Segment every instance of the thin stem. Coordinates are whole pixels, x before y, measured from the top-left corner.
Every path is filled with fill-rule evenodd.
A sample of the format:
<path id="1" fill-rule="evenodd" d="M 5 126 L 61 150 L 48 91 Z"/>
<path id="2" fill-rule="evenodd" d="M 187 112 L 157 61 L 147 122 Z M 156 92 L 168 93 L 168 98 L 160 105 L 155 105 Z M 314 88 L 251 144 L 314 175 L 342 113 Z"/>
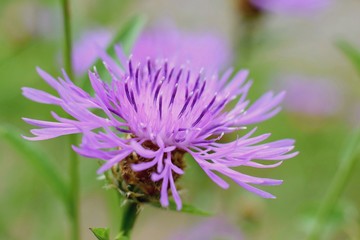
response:
<path id="1" fill-rule="evenodd" d="M 70 154 L 70 166 L 69 170 L 70 176 L 70 189 L 71 187 L 70 193 L 69 204 L 69 213 L 71 224 L 71 239 L 74 240 L 78 240 L 80 239 L 79 222 L 79 162 L 77 154 L 72 150 L 71 150 L 69 156 Z M 76 135 L 70 135 L 69 141 L 71 145 L 76 144 L 77 140 Z"/>
<path id="2" fill-rule="evenodd" d="M 71 23 L 70 4 L 69 0 L 62 0 L 63 19 L 64 31 L 64 44 L 65 42 L 64 51 L 64 61 L 65 69 L 71 80 L 73 78 L 72 59 L 72 42 Z"/>
<path id="3" fill-rule="evenodd" d="M 140 213 L 139 204 L 131 201 L 127 201 L 125 204 L 124 208 L 122 221 L 120 229 L 120 234 L 121 232 L 122 236 L 127 237 L 129 240 L 130 238 L 131 232 L 137 218 L 137 217 L 139 214 Z"/>
<path id="4" fill-rule="evenodd" d="M 352 174 L 358 159 L 356 155 L 358 152 L 360 133 L 360 128 L 352 133 L 348 141 L 347 140 L 346 148 L 341 159 L 340 165 L 332 183 L 316 217 L 313 227 L 309 235 L 308 240 L 316 240 L 320 239 L 322 232 L 326 223 L 327 217 L 331 214 L 334 209 L 344 190 Z"/>
<path id="5" fill-rule="evenodd" d="M 69 214 L 71 226 L 71 240 L 80 240 L 79 223 L 79 174 L 78 167 L 79 163 L 78 156 L 73 150 L 70 150 L 69 159 L 70 157 L 70 166 L 69 170 L 70 180 L 70 193 L 68 205 Z M 62 0 L 63 23 L 64 27 L 64 61 L 65 69 L 70 78 L 73 79 L 72 58 L 72 44 L 71 23 L 70 4 L 70 0 Z M 71 146 L 77 143 L 76 135 L 69 135 L 69 142 Z"/>
<path id="6" fill-rule="evenodd" d="M 256 36 L 257 27 L 258 29 L 261 19 L 259 18 L 246 18 L 239 21 L 241 21 L 240 28 L 241 30 L 238 35 L 237 46 L 237 54 L 238 58 L 236 63 L 236 67 L 238 68 L 242 68 L 247 66 L 250 62 L 254 52 L 255 46 Z"/>

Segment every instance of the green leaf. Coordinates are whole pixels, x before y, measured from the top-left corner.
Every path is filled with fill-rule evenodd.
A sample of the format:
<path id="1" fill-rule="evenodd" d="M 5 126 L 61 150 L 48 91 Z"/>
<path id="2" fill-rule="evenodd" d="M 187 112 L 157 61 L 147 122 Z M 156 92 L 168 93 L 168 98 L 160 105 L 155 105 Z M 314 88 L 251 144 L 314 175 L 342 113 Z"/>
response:
<path id="1" fill-rule="evenodd" d="M 162 207 L 160 203 L 158 202 L 153 202 L 149 203 L 151 206 L 163 209 L 168 210 L 179 212 L 187 213 L 195 215 L 205 216 L 209 216 L 213 215 L 213 214 L 197 208 L 197 207 L 187 204 L 183 204 L 182 207 L 183 208 L 179 211 L 177 210 L 175 202 L 170 200 L 169 202 L 169 206 L 166 208 Z"/>
<path id="2" fill-rule="evenodd" d="M 146 19 L 142 16 L 135 16 L 126 23 L 120 30 L 113 39 L 111 43 L 107 47 L 106 51 L 111 57 L 115 58 L 115 51 L 114 47 L 116 44 L 120 44 L 126 54 L 129 54 L 132 48 L 135 41 L 141 32 L 145 25 Z M 102 75 L 102 73 L 105 69 L 102 63 L 102 59 L 97 59 L 92 65 L 96 67 L 100 75 Z M 90 84 L 88 80 L 87 72 L 82 79 L 80 87 L 83 83 L 85 91 L 90 88 Z"/>
<path id="3" fill-rule="evenodd" d="M 126 236 L 125 236 L 121 233 L 119 233 L 115 238 L 115 240 L 130 240 L 130 238 Z"/>
<path id="4" fill-rule="evenodd" d="M 66 205 L 68 200 L 68 188 L 64 180 L 55 166 L 48 155 L 37 146 L 33 143 L 29 141 L 22 138 L 20 132 L 15 128 L 11 126 L 6 125 L 0 125 L 0 137 L 4 139 L 18 151 L 23 157 L 22 159 L 27 162 L 29 166 L 33 167 L 44 179 L 52 188 L 64 202 Z"/>
<path id="5" fill-rule="evenodd" d="M 109 232 L 110 232 L 109 228 L 90 228 L 90 229 L 94 235 L 95 235 L 98 240 L 110 240 L 110 236 Z"/>
<path id="6" fill-rule="evenodd" d="M 310 240 L 315 240 L 319 239 L 322 233 L 327 220 L 334 210 L 339 200 L 342 196 L 345 189 L 348 184 L 350 179 L 354 174 L 355 168 L 356 170 L 356 165 L 359 160 L 360 136 L 360 126 L 350 133 L 350 135 L 345 143 L 344 148 L 342 152 L 339 165 L 334 176 L 333 176 L 326 194 L 324 200 L 320 206 L 313 225 L 308 238 Z"/>
<path id="7" fill-rule="evenodd" d="M 337 46 L 343 53 L 352 63 L 356 68 L 360 74 L 360 50 L 355 48 L 354 46 L 349 43 L 345 41 L 338 41 L 336 44 Z"/>
<path id="8" fill-rule="evenodd" d="M 141 16 L 135 16 L 128 22 L 125 25 L 122 29 L 114 39 L 112 43 L 109 47 L 108 51 L 111 56 L 115 56 L 115 52 L 113 46 L 113 45 L 120 42 L 126 54 L 129 54 L 136 40 L 145 26 L 146 21 L 145 17 Z"/>

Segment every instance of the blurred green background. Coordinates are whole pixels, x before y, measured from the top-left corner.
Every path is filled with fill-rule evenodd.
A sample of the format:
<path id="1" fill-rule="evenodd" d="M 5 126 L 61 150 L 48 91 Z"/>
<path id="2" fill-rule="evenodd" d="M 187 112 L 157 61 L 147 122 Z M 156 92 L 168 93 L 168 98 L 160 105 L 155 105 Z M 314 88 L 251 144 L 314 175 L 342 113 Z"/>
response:
<path id="1" fill-rule="evenodd" d="M 337 40 L 345 40 L 360 47 L 360 2 L 356 0 L 338 0 L 320 12 L 305 16 L 269 15 L 262 19 L 262 26 L 257 30 L 252 58 L 243 65 L 250 69 L 254 83 L 250 97 L 254 99 L 267 90 L 276 89 L 273 80 L 281 74 L 301 74 L 331 79 L 344 89 L 344 103 L 341 111 L 333 116 L 308 116 L 284 110 L 279 115 L 259 125 L 259 132 L 273 132 L 271 139 L 294 138 L 300 155 L 277 168 L 259 170 L 247 169 L 243 171 L 259 176 L 283 179 L 283 185 L 265 189 L 277 196 L 276 200 L 262 199 L 234 185 L 228 190 L 222 190 L 212 183 L 189 158 L 186 175 L 182 179 L 184 201 L 224 217 L 238 227 L 248 239 L 303 239 L 320 204 L 339 166 L 339 161 L 347 137 L 354 128 L 353 121 L 360 120 L 351 118 L 356 111 L 356 102 L 360 103 L 360 79 L 352 65 L 335 45 Z M 6 127 L 11 125 L 26 135 L 30 128 L 20 118 L 50 119 L 51 106 L 37 104 L 25 99 L 21 94 L 21 87 L 28 86 L 41 89 L 51 90 L 35 72 L 36 65 L 57 76 L 60 71 L 60 60 L 63 49 L 62 19 L 59 0 L 0 0 L 0 123 Z M 239 43 L 239 36 L 243 30 L 240 13 L 235 1 L 213 0 L 182 1 L 168 0 L 107 0 L 103 1 L 87 0 L 73 0 L 72 7 L 73 36 L 77 39 L 84 30 L 102 26 L 116 32 L 130 17 L 141 14 L 147 17 L 148 26 L 159 21 L 173 21 L 179 28 L 195 31 L 212 31 L 224 36 L 235 51 Z M 65 210 L 57 196 L 41 175 L 10 144 L 0 139 L 0 239 L 8 240 L 27 239 L 68 239 L 69 228 Z M 119 210 L 115 192 L 103 188 L 104 182 L 97 179 L 96 171 L 98 164 L 96 160 L 80 159 L 81 183 L 81 223 L 82 239 L 95 239 L 87 228 L 107 226 L 116 229 L 119 221 Z M 328 221 L 324 239 L 360 239 L 360 195 L 359 191 L 360 175 L 360 164 L 358 164 L 338 205 Z M 186 231 L 205 218 L 146 207 L 135 227 L 133 239 L 170 239 L 178 233 Z M 70 149 L 65 138 L 33 143 L 46 151 L 66 178 L 68 170 L 67 153 Z M 299 93 L 299 100 L 306 99 L 306 93 Z"/>

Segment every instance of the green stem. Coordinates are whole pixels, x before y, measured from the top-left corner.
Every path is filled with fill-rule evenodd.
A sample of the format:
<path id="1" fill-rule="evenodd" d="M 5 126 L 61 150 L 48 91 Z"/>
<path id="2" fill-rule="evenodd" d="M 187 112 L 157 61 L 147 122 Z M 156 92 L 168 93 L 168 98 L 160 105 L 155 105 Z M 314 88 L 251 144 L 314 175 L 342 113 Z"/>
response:
<path id="1" fill-rule="evenodd" d="M 70 166 L 69 170 L 70 176 L 70 193 L 69 204 L 69 213 L 71 224 L 71 239 L 74 240 L 80 240 L 79 221 L 79 167 L 79 162 L 77 154 L 72 150 L 70 152 Z M 76 135 L 70 135 L 69 141 L 71 145 L 72 145 L 76 144 L 77 140 Z"/>
<path id="2" fill-rule="evenodd" d="M 65 69 L 71 80 L 73 78 L 72 59 L 72 40 L 71 23 L 70 4 L 69 0 L 62 0 L 63 21 L 64 31 L 64 44 L 65 42 L 64 51 L 64 61 Z"/>
<path id="3" fill-rule="evenodd" d="M 121 232 L 122 236 L 127 237 L 129 240 L 130 238 L 131 232 L 136 220 L 138 215 L 139 215 L 140 211 L 139 206 L 140 208 L 139 204 L 131 201 L 127 201 L 125 204 L 124 208 L 122 221 L 120 229 L 120 234 Z"/>
<path id="4" fill-rule="evenodd" d="M 332 183 L 315 219 L 313 227 L 309 235 L 308 240 L 317 240 L 321 238 L 321 233 L 325 226 L 327 217 L 331 214 L 334 209 L 344 190 L 352 174 L 358 159 L 356 155 L 358 152 L 359 141 L 360 135 L 360 127 L 357 130 L 353 132 L 347 142 L 346 147 L 342 156 L 340 165 Z"/>
<path id="5" fill-rule="evenodd" d="M 255 47 L 255 37 L 257 29 L 261 19 L 257 18 L 247 18 L 239 20 L 241 21 L 240 27 L 241 29 L 238 36 L 237 53 L 238 58 L 236 62 L 236 67 L 239 68 L 247 67 L 249 64 L 253 55 Z"/>
<path id="6" fill-rule="evenodd" d="M 69 170 L 70 180 L 70 193 L 68 205 L 69 214 L 71 226 L 71 240 L 80 240 L 79 221 L 79 172 L 78 168 L 79 163 L 78 156 L 73 150 L 70 150 L 69 159 L 70 157 L 70 166 Z M 65 42 L 64 51 L 64 61 L 65 69 L 70 78 L 73 79 L 72 58 L 72 42 L 71 23 L 70 4 L 70 0 L 62 0 L 63 23 L 64 27 L 64 44 Z M 76 135 L 69 135 L 69 141 L 70 145 L 76 145 L 77 141 Z"/>

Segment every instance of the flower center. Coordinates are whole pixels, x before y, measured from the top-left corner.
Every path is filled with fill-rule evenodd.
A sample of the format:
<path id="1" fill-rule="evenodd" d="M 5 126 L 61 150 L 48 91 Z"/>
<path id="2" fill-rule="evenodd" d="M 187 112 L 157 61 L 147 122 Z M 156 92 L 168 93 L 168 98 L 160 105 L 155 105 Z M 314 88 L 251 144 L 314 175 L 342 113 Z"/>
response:
<path id="1" fill-rule="evenodd" d="M 159 199 L 162 184 L 162 180 L 157 181 L 155 182 L 151 179 L 151 175 L 157 171 L 157 165 L 142 171 L 135 171 L 130 167 L 134 164 L 137 164 L 151 161 L 152 159 L 145 158 L 140 156 L 135 152 L 133 152 L 120 162 L 112 168 L 112 172 L 114 177 L 117 182 L 117 186 L 122 194 L 123 194 L 128 198 L 142 202 L 146 202 L 152 199 Z M 185 151 L 179 149 L 175 149 L 175 150 L 171 152 L 171 159 L 172 163 L 181 169 L 185 169 L 185 163 L 183 158 Z M 155 151 L 159 149 L 159 147 L 150 141 L 146 141 L 141 145 L 146 149 Z M 174 181 L 176 181 L 182 176 L 174 172 L 172 172 Z M 166 158 L 168 153 L 164 153 L 164 159 Z"/>

